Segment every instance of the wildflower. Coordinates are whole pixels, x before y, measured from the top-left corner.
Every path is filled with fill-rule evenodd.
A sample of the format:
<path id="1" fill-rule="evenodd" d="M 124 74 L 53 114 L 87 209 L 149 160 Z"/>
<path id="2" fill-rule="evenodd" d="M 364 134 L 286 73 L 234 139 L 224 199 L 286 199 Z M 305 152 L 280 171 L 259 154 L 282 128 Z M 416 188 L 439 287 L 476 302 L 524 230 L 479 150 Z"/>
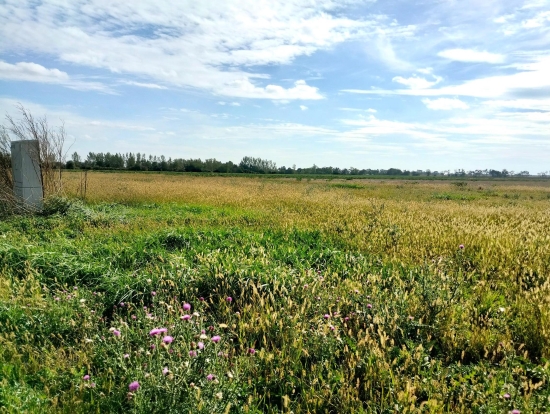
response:
<path id="1" fill-rule="evenodd" d="M 303 286 L 305 290 L 306 289 L 308 288 L 308 284 L 306 284 Z"/>
<path id="2" fill-rule="evenodd" d="M 333 331 L 335 330 L 335 327 L 332 325 L 330 325 L 330 330 Z"/>
<path id="3" fill-rule="evenodd" d="M 152 296 L 156 296 L 156 291 L 152 291 L 151 294 Z"/>
<path id="4" fill-rule="evenodd" d="M 189 350 L 189 356 L 191 357 L 195 357 L 197 356 L 197 352 L 195 350 L 191 350 L 190 352 Z"/>
<path id="5" fill-rule="evenodd" d="M 118 337 L 122 334 L 121 333 L 120 331 L 115 329 L 115 330 L 112 331 L 113 335 L 116 335 L 114 336 Z"/>
<path id="6" fill-rule="evenodd" d="M 210 375 L 207 375 L 206 379 L 209 381 L 213 381 L 215 377 L 213 374 L 208 374 Z"/>
<path id="7" fill-rule="evenodd" d="M 205 301 L 204 297 L 200 297 L 199 299 L 201 302 Z"/>
<path id="8" fill-rule="evenodd" d="M 520 410 L 516 409 L 515 409 L 511 411 L 511 414 L 519 414 L 521 413 Z"/>
<path id="9" fill-rule="evenodd" d="M 221 337 L 217 335 L 215 337 L 214 335 L 211 339 L 212 342 L 217 343 L 221 340 Z"/>
<path id="10" fill-rule="evenodd" d="M 345 317 L 344 320 L 346 322 L 350 320 L 350 318 L 349 317 Z"/>
<path id="11" fill-rule="evenodd" d="M 129 384 L 129 388 L 130 392 L 134 392 L 138 390 L 140 387 L 140 385 L 138 381 L 135 381 Z"/>
<path id="12" fill-rule="evenodd" d="M 149 332 L 150 336 L 154 336 L 159 334 L 161 333 L 165 333 L 167 332 L 167 328 L 155 328 Z"/>
<path id="13" fill-rule="evenodd" d="M 131 356 L 128 354 L 124 354 L 123 358 L 124 356 L 124 359 L 127 359 Z"/>
<path id="14" fill-rule="evenodd" d="M 122 301 L 119 305 L 120 307 L 124 307 L 125 305 L 124 301 L 123 303 Z"/>
<path id="15" fill-rule="evenodd" d="M 507 393 L 503 395 L 503 398 L 508 399 L 510 398 L 510 394 Z"/>
<path id="16" fill-rule="evenodd" d="M 163 338 L 163 342 L 166 344 L 168 344 L 172 343 L 174 338 L 171 336 L 166 336 Z"/>
<path id="17" fill-rule="evenodd" d="M 138 319 L 137 318 L 137 316 L 135 315 L 131 315 L 131 318 L 134 320 Z"/>
<path id="18" fill-rule="evenodd" d="M 150 347 L 150 349 L 153 349 L 151 350 L 155 349 L 155 345 L 153 344 L 151 344 Z"/>
<path id="19" fill-rule="evenodd" d="M 329 319 L 330 317 L 330 315 L 329 314 L 325 314 L 324 317 L 324 319 Z"/>
<path id="20" fill-rule="evenodd" d="M 464 245 L 462 244 L 460 244 L 459 247 L 459 249 L 462 249 L 460 250 L 464 249 Z"/>
<path id="21" fill-rule="evenodd" d="M 355 292 L 357 295 L 359 292 L 359 290 L 356 289 Z"/>
<path id="22" fill-rule="evenodd" d="M 253 348 L 249 348 L 248 351 L 249 354 L 254 355 L 256 352 L 257 351 Z"/>
<path id="23" fill-rule="evenodd" d="M 170 373 L 169 369 L 166 367 L 164 367 L 162 371 L 163 375 L 165 375 L 165 376 L 169 374 L 167 373 Z"/>
<path id="24" fill-rule="evenodd" d="M 90 383 L 90 387 L 93 388 L 97 387 L 96 386 L 96 384 L 97 383 L 94 382 Z"/>
<path id="25" fill-rule="evenodd" d="M 56 298 L 53 300 L 58 301 L 61 299 L 59 297 L 54 297 Z"/>
<path id="26" fill-rule="evenodd" d="M 76 286 L 72 289 L 77 290 L 78 288 Z"/>
<path id="27" fill-rule="evenodd" d="M 226 300 L 228 303 L 231 303 L 233 299 L 231 298 L 233 297 L 227 297 Z"/>
<path id="28" fill-rule="evenodd" d="M 198 343 L 197 345 L 200 350 L 204 349 L 204 343 L 202 342 L 198 342 Z"/>
<path id="29" fill-rule="evenodd" d="M 187 321 L 191 319 L 191 316 L 187 314 L 180 317 L 182 318 L 179 319 Z"/>
<path id="30" fill-rule="evenodd" d="M 88 381 L 90 379 L 90 375 L 87 374 L 83 376 L 83 380 L 86 381 Z"/>
<path id="31" fill-rule="evenodd" d="M 370 309 L 372 308 L 372 304 L 368 303 L 370 304 L 367 304 L 367 308 Z"/>
<path id="32" fill-rule="evenodd" d="M 191 309 L 191 305 L 189 303 L 185 303 L 183 306 L 183 310 L 188 311 Z"/>

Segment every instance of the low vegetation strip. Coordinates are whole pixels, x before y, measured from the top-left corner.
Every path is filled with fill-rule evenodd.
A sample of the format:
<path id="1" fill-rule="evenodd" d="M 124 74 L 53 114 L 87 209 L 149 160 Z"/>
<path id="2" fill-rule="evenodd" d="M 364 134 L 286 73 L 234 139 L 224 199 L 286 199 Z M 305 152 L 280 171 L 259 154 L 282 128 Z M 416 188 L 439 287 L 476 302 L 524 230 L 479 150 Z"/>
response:
<path id="1" fill-rule="evenodd" d="M 366 183 L 357 188 L 337 187 L 323 181 L 270 180 L 91 173 L 86 202 L 56 200 L 43 216 L 13 217 L 0 223 L 0 410 L 7 412 L 188 412 L 193 413 L 360 412 L 547 412 L 550 405 L 550 283 L 548 279 L 550 262 L 550 188 L 547 182 L 502 184 L 490 188 L 497 196 L 486 196 L 486 190 L 436 182 L 412 184 Z M 76 188 L 77 175 L 68 174 L 67 189 Z M 435 198 L 433 194 L 462 194 L 472 197 Z"/>

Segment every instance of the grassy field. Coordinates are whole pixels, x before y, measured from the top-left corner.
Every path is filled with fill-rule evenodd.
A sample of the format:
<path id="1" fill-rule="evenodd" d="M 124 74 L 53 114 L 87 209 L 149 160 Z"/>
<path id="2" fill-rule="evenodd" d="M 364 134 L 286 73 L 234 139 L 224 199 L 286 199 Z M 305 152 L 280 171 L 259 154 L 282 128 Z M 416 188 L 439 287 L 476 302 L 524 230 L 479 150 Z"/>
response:
<path id="1" fill-rule="evenodd" d="M 467 413 L 550 412 L 550 180 L 509 181 L 319 180 L 89 172 L 86 202 L 75 200 L 80 184 L 80 172 L 65 174 L 65 189 L 73 202 L 51 201 L 44 216 L 14 217 L 0 223 L 0 412 L 273 413 Z"/>

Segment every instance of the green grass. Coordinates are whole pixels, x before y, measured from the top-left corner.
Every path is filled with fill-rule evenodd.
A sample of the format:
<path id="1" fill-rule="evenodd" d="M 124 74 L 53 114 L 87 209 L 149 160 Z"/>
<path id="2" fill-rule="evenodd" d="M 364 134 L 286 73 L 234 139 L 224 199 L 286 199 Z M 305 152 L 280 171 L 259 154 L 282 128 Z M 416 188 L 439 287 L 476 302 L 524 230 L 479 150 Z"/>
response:
<path id="1" fill-rule="evenodd" d="M 344 234 L 281 224 L 271 216 L 252 209 L 178 203 L 86 204 L 75 203 L 63 214 L 13 218 L 0 222 L 0 412 L 134 412 L 213 413 L 328 412 L 332 413 L 455 412 L 500 413 L 516 408 L 526 412 L 547 412 L 550 406 L 550 365 L 544 356 L 548 346 L 539 317 L 543 304 L 523 298 L 536 294 L 545 281 L 532 285 L 529 292 L 521 292 L 478 266 L 478 252 L 457 249 L 439 256 L 439 260 L 406 265 L 355 247 Z M 149 331 L 164 326 L 175 340 L 167 346 Z M 128 384 L 137 380 L 142 387 L 129 395 Z M 389 229 L 391 237 L 398 237 L 399 227 Z M 351 184 L 340 184 L 341 189 L 364 187 Z M 190 313 L 182 309 L 184 302 L 192 305 Z M 218 344 L 210 340 L 215 334 L 222 338 Z M 180 317 L 195 312 L 188 322 Z"/>

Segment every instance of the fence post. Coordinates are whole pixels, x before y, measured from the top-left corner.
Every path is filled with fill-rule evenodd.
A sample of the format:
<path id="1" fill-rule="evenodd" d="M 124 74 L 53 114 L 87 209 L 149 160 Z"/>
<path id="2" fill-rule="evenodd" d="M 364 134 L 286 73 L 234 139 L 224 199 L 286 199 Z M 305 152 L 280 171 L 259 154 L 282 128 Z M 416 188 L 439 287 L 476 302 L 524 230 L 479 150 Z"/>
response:
<path id="1" fill-rule="evenodd" d="M 41 172 L 39 158 L 39 145 L 37 140 L 21 140 L 11 142 L 11 155 L 13 172 L 14 190 L 14 194 L 23 204 L 24 208 L 28 208 L 34 210 L 41 210 L 43 207 L 43 190 Z"/>

